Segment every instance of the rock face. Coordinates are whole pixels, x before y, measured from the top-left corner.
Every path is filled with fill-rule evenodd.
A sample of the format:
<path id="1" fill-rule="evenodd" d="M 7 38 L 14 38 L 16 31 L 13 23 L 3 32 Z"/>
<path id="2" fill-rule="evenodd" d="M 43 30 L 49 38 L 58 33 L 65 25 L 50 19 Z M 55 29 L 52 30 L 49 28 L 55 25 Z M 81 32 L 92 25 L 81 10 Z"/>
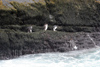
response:
<path id="1" fill-rule="evenodd" d="M 38 53 L 53 52 L 64 52 L 74 50 L 73 48 L 73 44 L 77 46 L 79 48 L 76 50 L 84 49 L 88 49 L 94 47 L 95 47 L 94 43 L 95 42 L 98 47 L 100 45 L 99 40 L 100 42 L 100 33 L 97 32 L 100 32 L 100 2 L 95 0 L 42 0 L 43 2 L 39 1 L 41 2 L 27 3 L 22 3 L 16 2 L 14 1 L 9 3 L 14 7 L 10 8 L 5 7 L 7 6 L 1 5 L 0 6 L 0 59 L 4 59 L 17 57 L 21 55 Z M 26 28 L 31 25 L 33 25 L 32 33 L 27 33 L 27 32 Z M 43 31 L 43 27 L 42 26 L 46 23 L 48 23 L 49 27 L 47 31 Z M 56 25 L 58 26 L 57 31 L 52 31 L 52 29 L 54 25 Z M 74 40 L 74 43 L 70 44 L 70 39 Z M 88 38 L 87 33 L 89 33 L 89 37 Z M 91 39 L 92 37 L 92 40 Z"/>
<path id="2" fill-rule="evenodd" d="M 55 24 L 59 25 L 70 26 L 68 25 L 79 26 L 98 26 L 100 25 L 99 20 L 100 22 L 100 10 L 98 9 L 100 9 L 99 5 L 100 7 L 100 2 L 95 0 L 79 0 L 81 1 L 77 0 L 69 0 L 71 1 L 67 0 L 41 0 L 38 2 L 34 1 L 34 3 L 21 3 L 13 1 L 9 3 L 14 7 L 12 8 L 7 9 L 7 7 L 3 8 L 5 9 L 0 9 L 0 25 L 21 24 L 28 24 L 43 25 L 45 23 L 49 23 L 51 25 Z M 51 14 L 52 18 L 52 19 L 49 17 Z"/>
<path id="3" fill-rule="evenodd" d="M 86 32 L 65 32 L 57 31 L 55 32 L 51 30 L 43 31 L 44 30 L 37 31 L 30 33 L 22 31 L 18 31 L 17 29 L 17 31 L 6 29 L 0 29 L 0 59 L 5 59 L 17 57 L 21 55 L 30 54 L 39 53 L 54 52 L 65 52 L 75 50 L 69 41 L 71 40 L 69 39 L 73 39 L 75 43 L 75 45 L 79 48 L 76 50 L 87 49 L 95 47 L 94 43 L 91 40 L 88 36 Z M 100 46 L 100 33 L 96 32 L 95 33 L 91 32 L 93 33 L 89 33 L 90 37 L 93 39 L 96 44 L 96 45 Z"/>

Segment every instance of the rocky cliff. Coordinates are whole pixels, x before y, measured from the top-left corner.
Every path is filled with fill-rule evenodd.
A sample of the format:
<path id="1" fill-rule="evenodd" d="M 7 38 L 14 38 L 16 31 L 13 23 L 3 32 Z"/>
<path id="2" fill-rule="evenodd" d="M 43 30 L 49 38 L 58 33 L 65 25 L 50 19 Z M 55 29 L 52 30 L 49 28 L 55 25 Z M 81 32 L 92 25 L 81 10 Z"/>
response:
<path id="1" fill-rule="evenodd" d="M 6 26 L 1 26 L 0 33 L 0 59 L 5 59 L 12 58 L 27 54 L 43 53 L 50 52 L 66 52 L 75 50 L 74 48 L 73 44 L 71 44 L 70 40 L 72 39 L 74 41 L 75 45 L 78 49 L 76 49 L 76 50 L 87 49 L 92 48 L 98 46 L 100 46 L 100 33 L 98 32 L 92 32 L 94 31 L 90 32 L 68 32 L 60 31 L 58 28 L 58 31 L 52 31 L 52 29 L 46 30 L 48 31 L 44 31 L 42 27 L 40 26 L 33 26 L 33 28 L 35 28 L 32 33 L 29 33 L 24 29 L 28 26 L 22 26 L 14 25 L 10 26 L 8 25 Z M 91 36 L 92 40 L 90 38 Z M 89 33 L 89 37 L 88 35 Z"/>
<path id="2" fill-rule="evenodd" d="M 45 23 L 49 23 L 51 25 L 55 24 L 65 26 L 73 25 L 76 26 L 99 26 L 100 24 L 99 25 L 100 18 L 99 20 L 100 14 L 100 10 L 99 12 L 100 7 L 98 6 L 100 6 L 100 2 L 95 0 L 86 0 L 88 1 L 82 0 L 74 0 L 76 1 L 72 0 L 41 0 L 38 2 L 34 1 L 34 3 L 25 3 L 27 2 L 21 3 L 13 1 L 9 2 L 13 7 L 12 7 L 8 9 L 6 5 L 5 7 L 1 6 L 0 7 L 3 7 L 3 8 L 4 9 L 0 9 L 0 15 L 1 13 L 0 17 L 1 21 L 0 19 L 0 25 L 4 25 L 19 24 L 24 25 L 22 24 L 26 24 L 43 25 Z"/>
<path id="3" fill-rule="evenodd" d="M 8 7 L 2 4 L 1 6 L 0 4 L 0 59 L 4 59 L 17 57 L 21 55 L 38 53 L 53 52 L 63 52 L 75 50 L 73 48 L 73 45 L 70 45 L 70 41 L 71 39 L 74 40 L 75 44 L 78 48 L 77 50 L 84 49 L 88 49 L 93 47 L 97 47 L 95 45 L 99 46 L 100 45 L 99 40 L 100 42 L 100 26 L 99 20 L 100 22 L 100 2 L 95 0 L 41 0 L 38 2 L 34 1 L 34 3 L 29 3 L 23 2 L 25 3 L 14 2 L 16 1 L 8 2 L 14 7 Z M 32 25 L 33 29 L 32 28 L 33 32 L 32 33 L 28 33 L 26 29 L 26 28 L 31 25 Z M 47 31 L 44 31 L 43 29 L 43 25 L 46 23 L 50 24 L 49 25 L 49 27 Z M 57 31 L 52 31 L 53 25 L 58 25 Z"/>

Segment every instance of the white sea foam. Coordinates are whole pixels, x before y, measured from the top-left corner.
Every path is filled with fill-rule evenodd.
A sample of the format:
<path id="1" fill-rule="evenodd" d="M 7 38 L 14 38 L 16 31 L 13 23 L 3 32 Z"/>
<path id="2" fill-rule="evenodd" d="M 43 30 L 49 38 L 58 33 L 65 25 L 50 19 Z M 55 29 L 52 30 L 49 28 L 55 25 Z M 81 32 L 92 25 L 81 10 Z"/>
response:
<path id="1" fill-rule="evenodd" d="M 64 53 L 52 53 L 38 54 L 34 54 L 22 56 L 18 58 L 9 60 L 0 60 L 0 67 L 100 67 L 100 48 L 94 48 L 90 50 L 87 50 L 75 51 Z"/>

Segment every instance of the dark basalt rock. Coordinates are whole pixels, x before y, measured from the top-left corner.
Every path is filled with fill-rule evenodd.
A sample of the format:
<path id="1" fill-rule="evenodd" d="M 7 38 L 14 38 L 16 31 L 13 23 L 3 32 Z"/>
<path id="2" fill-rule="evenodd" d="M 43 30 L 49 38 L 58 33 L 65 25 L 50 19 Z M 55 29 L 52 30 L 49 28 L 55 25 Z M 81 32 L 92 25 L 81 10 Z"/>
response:
<path id="1" fill-rule="evenodd" d="M 1 31 L 0 29 L 0 59 L 5 59 L 12 58 L 27 54 L 45 53 L 48 52 L 64 52 L 73 51 L 72 47 L 73 48 L 70 44 L 69 41 L 70 39 L 74 39 L 72 40 L 76 41 L 76 46 L 79 48 L 76 50 L 87 49 L 95 47 L 93 43 L 87 36 L 87 34 L 88 32 L 83 33 L 81 32 L 64 32 L 58 31 L 54 32 L 50 30 L 46 31 L 39 31 L 30 33 L 18 31 L 10 31 L 6 29 L 2 29 Z M 99 32 L 95 33 L 97 32 L 93 33 L 94 32 L 90 33 L 90 35 L 99 47 L 100 46 L 100 42 L 99 44 L 100 38 L 100 34 Z"/>
<path id="2" fill-rule="evenodd" d="M 0 9 L 0 25 L 8 25 L 21 24 L 19 25 L 29 24 L 40 25 L 40 26 L 46 23 L 49 23 L 49 25 L 55 25 L 53 24 L 64 26 L 86 26 L 99 27 L 100 25 L 99 20 L 100 22 L 100 10 L 99 12 L 100 6 L 99 8 L 100 4 L 99 1 L 93 0 L 80 0 L 82 1 L 77 0 L 73 1 L 75 0 L 62 0 L 64 1 L 60 0 L 43 0 L 43 3 L 39 2 L 35 3 L 21 3 L 14 1 L 10 2 L 10 3 L 13 7 L 14 8 L 9 8 L 2 6 L 0 6 L 0 7 L 4 9 Z M 53 17 L 51 18 L 50 19 L 50 14 Z"/>

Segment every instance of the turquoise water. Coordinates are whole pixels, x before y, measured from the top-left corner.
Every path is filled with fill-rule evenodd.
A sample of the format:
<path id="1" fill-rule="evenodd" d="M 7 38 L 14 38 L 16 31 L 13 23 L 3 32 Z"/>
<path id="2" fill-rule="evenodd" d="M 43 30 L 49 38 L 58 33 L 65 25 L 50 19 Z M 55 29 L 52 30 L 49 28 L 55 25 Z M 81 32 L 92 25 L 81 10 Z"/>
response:
<path id="1" fill-rule="evenodd" d="M 100 48 L 95 48 L 88 50 L 89 49 L 85 50 L 77 51 L 73 51 L 65 53 L 52 53 L 38 54 L 33 54 L 22 56 L 18 58 L 7 60 L 0 60 L 0 67 L 100 67 Z"/>

